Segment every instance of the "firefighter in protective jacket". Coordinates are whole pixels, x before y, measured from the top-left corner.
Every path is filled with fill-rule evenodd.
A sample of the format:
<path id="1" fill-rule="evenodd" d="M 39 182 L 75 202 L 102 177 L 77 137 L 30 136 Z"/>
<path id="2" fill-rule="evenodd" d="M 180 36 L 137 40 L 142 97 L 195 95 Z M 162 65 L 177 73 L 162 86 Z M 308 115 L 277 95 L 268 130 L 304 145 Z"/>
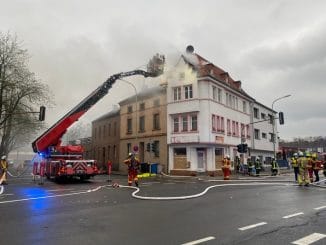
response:
<path id="1" fill-rule="evenodd" d="M 138 179 L 137 174 L 138 176 L 138 171 L 140 163 L 138 159 L 134 156 L 136 155 L 132 153 L 129 153 L 128 157 L 124 162 L 128 167 L 128 185 L 131 186 L 133 181 L 134 181 L 136 186 L 138 187 Z"/>
<path id="2" fill-rule="evenodd" d="M 308 174 L 309 164 L 309 159 L 301 152 L 299 152 L 299 160 L 298 158 L 299 172 L 300 173 L 299 176 L 298 181 L 300 186 L 304 184 L 306 185 L 304 186 L 308 186 L 310 182 L 309 173 Z"/>
<path id="3" fill-rule="evenodd" d="M 230 178 L 230 172 L 231 164 L 229 155 L 226 155 L 223 160 L 222 171 L 223 169 L 224 180 L 229 180 Z"/>
<path id="4" fill-rule="evenodd" d="M 0 176 L 0 185 L 3 184 L 1 185 L 6 185 L 7 183 L 7 178 L 8 162 L 6 161 L 6 157 L 5 155 L 1 157 L 0 166 L 0 171 L 1 169 Z"/>
<path id="5" fill-rule="evenodd" d="M 298 180 L 299 171 L 298 160 L 298 153 L 294 153 L 292 158 L 291 159 L 291 164 L 294 170 L 295 178 L 296 183 Z"/>

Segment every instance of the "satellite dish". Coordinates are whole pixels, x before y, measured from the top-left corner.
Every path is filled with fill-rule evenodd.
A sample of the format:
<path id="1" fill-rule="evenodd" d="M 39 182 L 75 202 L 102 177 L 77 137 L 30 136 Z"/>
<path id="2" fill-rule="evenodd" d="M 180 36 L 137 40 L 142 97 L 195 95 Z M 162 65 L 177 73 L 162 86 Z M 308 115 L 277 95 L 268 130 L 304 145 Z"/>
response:
<path id="1" fill-rule="evenodd" d="M 189 53 L 193 53 L 194 51 L 194 47 L 192 45 L 188 45 L 186 49 L 186 52 Z"/>

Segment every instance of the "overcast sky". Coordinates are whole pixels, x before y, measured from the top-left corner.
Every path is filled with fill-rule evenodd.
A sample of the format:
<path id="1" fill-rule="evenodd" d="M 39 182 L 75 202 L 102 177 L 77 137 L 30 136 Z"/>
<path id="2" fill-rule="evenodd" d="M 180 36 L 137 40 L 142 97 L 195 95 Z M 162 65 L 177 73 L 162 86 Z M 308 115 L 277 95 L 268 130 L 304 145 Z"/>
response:
<path id="1" fill-rule="evenodd" d="M 146 64 L 153 54 L 161 53 L 167 56 L 183 53 L 187 45 L 193 45 L 197 53 L 228 72 L 234 80 L 241 80 L 245 91 L 261 103 L 270 107 L 275 99 L 288 94 L 292 96 L 274 103 L 274 109 L 285 113 L 285 125 L 278 126 L 280 137 L 289 140 L 295 137 L 326 136 L 326 14 L 326 1 L 274 0 L 253 0 L 157 1 L 91 0 L 87 1 L 71 0 L 0 0 L 1 11 L 0 18 L 0 31 L 16 34 L 31 57 L 30 67 L 37 77 L 49 85 L 55 96 L 55 107 L 47 109 L 47 122 L 50 126 L 70 110 L 114 73 L 132 70 Z M 81 120 L 87 123 L 107 112 L 122 99 L 134 94 L 132 87 L 125 83 L 115 84 L 107 96 L 95 106 Z M 147 79 L 130 79 L 140 91 L 145 86 L 152 86 Z"/>

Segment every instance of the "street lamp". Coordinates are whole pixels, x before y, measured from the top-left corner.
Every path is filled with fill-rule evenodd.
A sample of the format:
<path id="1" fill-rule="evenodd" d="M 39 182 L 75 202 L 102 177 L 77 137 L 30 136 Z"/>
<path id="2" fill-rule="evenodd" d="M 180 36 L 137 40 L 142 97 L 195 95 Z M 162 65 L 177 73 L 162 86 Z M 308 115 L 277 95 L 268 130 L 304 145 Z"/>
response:
<path id="1" fill-rule="evenodd" d="M 138 95 L 137 90 L 133 83 L 132 83 L 128 81 L 123 79 L 119 79 L 119 80 L 124 82 L 132 86 L 135 92 L 136 108 L 135 107 L 136 113 L 136 121 L 135 138 L 137 146 L 138 146 L 138 127 L 137 129 L 138 125 Z"/>
<path id="2" fill-rule="evenodd" d="M 272 124 L 273 132 L 273 152 L 274 158 L 276 161 L 276 155 L 275 146 L 276 142 L 275 131 L 275 118 L 273 114 L 273 123 L 272 121 L 273 125 Z M 280 100 L 291 96 L 290 94 L 283 96 L 276 99 L 272 102 L 272 107 L 273 113 L 274 115 L 274 103 Z"/>

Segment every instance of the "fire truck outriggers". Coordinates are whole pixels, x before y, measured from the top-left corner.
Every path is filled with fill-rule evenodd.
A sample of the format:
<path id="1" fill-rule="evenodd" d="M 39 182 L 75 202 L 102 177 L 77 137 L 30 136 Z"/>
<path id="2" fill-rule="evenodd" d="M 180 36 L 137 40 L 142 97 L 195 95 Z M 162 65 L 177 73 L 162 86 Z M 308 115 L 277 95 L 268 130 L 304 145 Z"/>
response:
<path id="1" fill-rule="evenodd" d="M 81 179 L 87 179 L 98 174 L 99 172 L 96 161 L 83 159 L 83 147 L 80 145 L 61 145 L 61 139 L 69 127 L 75 122 L 94 105 L 107 94 L 109 90 L 117 80 L 126 77 L 136 75 L 141 75 L 145 77 L 156 77 L 162 74 L 164 69 L 165 58 L 163 55 L 155 54 L 147 66 L 147 71 L 141 70 L 135 70 L 127 72 L 122 72 L 111 76 L 101 85 L 69 112 L 59 120 L 32 143 L 33 151 L 38 154 L 38 157 L 34 158 L 34 166 L 39 164 L 40 168 L 38 174 L 46 176 L 48 178 L 54 178 L 58 180 L 69 177 L 78 177 Z"/>

